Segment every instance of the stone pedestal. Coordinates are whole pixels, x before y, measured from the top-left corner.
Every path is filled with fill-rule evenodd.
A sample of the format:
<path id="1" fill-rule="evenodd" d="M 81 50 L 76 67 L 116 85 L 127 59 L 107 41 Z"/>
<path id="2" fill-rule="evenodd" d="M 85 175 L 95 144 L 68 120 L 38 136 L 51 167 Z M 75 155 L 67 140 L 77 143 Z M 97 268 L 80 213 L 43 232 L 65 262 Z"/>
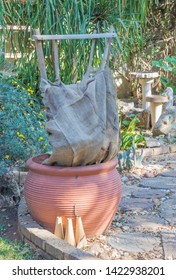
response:
<path id="1" fill-rule="evenodd" d="M 142 88 L 142 108 L 145 110 L 149 110 L 150 112 L 150 103 L 148 102 L 146 102 L 146 98 L 152 94 L 152 84 L 155 78 L 159 77 L 159 73 L 157 72 L 147 72 L 143 71 L 145 72 L 133 72 L 129 73 L 134 77 L 137 78 L 139 78 L 139 83 L 141 84 Z"/>
<path id="2" fill-rule="evenodd" d="M 152 128 L 153 128 L 155 124 L 158 120 L 162 113 L 162 108 L 164 103 L 168 102 L 168 97 L 164 96 L 156 95 L 146 96 L 146 101 L 150 104 L 151 118 L 152 124 Z"/>

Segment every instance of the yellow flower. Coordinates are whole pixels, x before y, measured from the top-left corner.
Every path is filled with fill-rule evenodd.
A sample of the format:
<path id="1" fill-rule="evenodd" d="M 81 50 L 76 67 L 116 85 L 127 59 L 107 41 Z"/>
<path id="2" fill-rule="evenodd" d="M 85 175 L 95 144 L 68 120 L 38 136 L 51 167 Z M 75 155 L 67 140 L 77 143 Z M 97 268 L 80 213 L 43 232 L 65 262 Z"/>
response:
<path id="1" fill-rule="evenodd" d="M 40 128 L 44 128 L 44 126 L 40 126 Z"/>
<path id="2" fill-rule="evenodd" d="M 10 158 L 10 155 L 6 155 L 5 158 L 8 159 Z"/>
<path id="3" fill-rule="evenodd" d="M 32 105 L 33 103 L 32 99 L 31 101 L 30 99 L 29 105 Z"/>
<path id="4" fill-rule="evenodd" d="M 45 139 L 43 137 L 39 137 L 38 140 L 41 141 Z"/>
<path id="5" fill-rule="evenodd" d="M 30 93 L 34 93 L 34 89 L 33 91 L 32 88 L 28 88 L 28 90 L 26 90 Z"/>
<path id="6" fill-rule="evenodd" d="M 19 132 L 16 132 L 17 135 L 21 138 L 25 139 L 25 136 Z"/>
<path id="7" fill-rule="evenodd" d="M 42 114 L 41 111 L 38 115 L 39 117 L 43 115 Z"/>

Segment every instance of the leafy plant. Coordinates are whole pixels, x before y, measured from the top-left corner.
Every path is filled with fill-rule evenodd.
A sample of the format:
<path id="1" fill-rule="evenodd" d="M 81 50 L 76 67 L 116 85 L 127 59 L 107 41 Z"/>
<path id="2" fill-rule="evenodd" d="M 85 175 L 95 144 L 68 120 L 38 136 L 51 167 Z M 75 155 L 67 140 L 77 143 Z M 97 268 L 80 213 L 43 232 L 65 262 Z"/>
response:
<path id="1" fill-rule="evenodd" d="M 30 39 L 35 28 L 39 28 L 42 34 L 56 34 L 79 33 L 92 33 L 96 28 L 98 32 L 103 32 L 109 30 L 109 26 L 113 25 L 117 34 L 117 39 L 113 40 L 112 55 L 112 67 L 118 69 L 120 64 L 123 65 L 126 61 L 131 62 L 136 55 L 143 47 L 145 40 L 142 29 L 145 25 L 149 4 L 152 0 L 115 0 L 111 1 L 105 0 L 98 1 L 94 0 L 84 0 L 68 1 L 58 0 L 46 1 L 42 0 L 32 1 L 6 1 L 0 0 L 0 24 L 2 27 L 0 34 L 2 45 L 0 48 L 5 52 L 13 53 L 15 57 L 14 61 L 19 78 L 27 87 L 32 86 L 35 92 L 38 92 L 39 77 L 39 73 L 35 51 L 35 45 Z M 87 65 L 90 48 L 90 41 L 82 40 L 68 41 L 63 40 L 59 44 L 60 73 L 62 80 L 66 83 L 80 79 L 85 71 Z M 102 57 L 104 42 L 100 40 L 97 44 L 96 53 L 94 59 L 94 65 L 98 65 Z M 46 61 L 47 69 L 52 81 L 53 73 L 50 66 L 52 62 L 48 55 L 50 52 L 50 44 L 44 44 L 44 50 L 47 58 Z M 21 55 L 21 58 L 16 58 L 17 53 Z M 17 26 L 17 30 L 10 27 Z"/>
<path id="2" fill-rule="evenodd" d="M 45 116 L 37 99 L 34 97 L 33 90 L 30 88 L 26 90 L 22 88 L 11 78 L 4 78 L 0 75 L 0 168 L 0 174 L 2 175 L 5 171 L 5 169 L 15 164 L 19 164 L 23 163 L 30 157 L 35 154 L 46 152 L 49 148 L 49 145 L 47 143 L 47 136 L 45 132 L 44 126 Z"/>
<path id="3" fill-rule="evenodd" d="M 141 154 L 137 154 L 136 149 L 136 144 L 134 142 L 134 137 L 132 140 L 132 144 L 130 148 L 126 150 L 121 152 L 117 154 L 119 170 L 121 171 L 125 169 L 131 169 L 133 167 L 140 167 L 142 163 L 143 155 L 143 151 L 142 149 Z"/>
<path id="4" fill-rule="evenodd" d="M 117 156 L 119 169 L 121 171 L 125 169 L 130 169 L 133 167 L 137 167 L 141 166 L 143 151 L 143 149 L 141 153 L 142 154 L 137 154 L 136 149 L 139 147 L 144 147 L 145 145 L 145 137 L 142 133 L 141 131 L 136 128 L 136 125 L 139 121 L 135 114 L 131 114 L 129 119 L 123 120 L 123 116 L 120 110 L 119 116 L 119 120 L 121 131 L 121 140 L 120 151 Z"/>
<path id="5" fill-rule="evenodd" d="M 137 147 L 143 147 L 145 144 L 145 138 L 141 131 L 136 128 L 136 124 L 140 121 L 139 120 L 134 114 L 131 114 L 131 118 L 128 120 L 121 120 L 121 141 L 120 150 L 126 150 L 130 148 L 131 148 L 133 141 Z"/>
<path id="6" fill-rule="evenodd" d="M 161 59 L 157 61 L 157 60 L 152 61 L 152 66 L 154 66 L 160 68 L 161 75 L 160 80 L 164 87 L 172 87 L 173 90 L 176 95 L 176 56 L 166 56 L 165 59 Z"/>

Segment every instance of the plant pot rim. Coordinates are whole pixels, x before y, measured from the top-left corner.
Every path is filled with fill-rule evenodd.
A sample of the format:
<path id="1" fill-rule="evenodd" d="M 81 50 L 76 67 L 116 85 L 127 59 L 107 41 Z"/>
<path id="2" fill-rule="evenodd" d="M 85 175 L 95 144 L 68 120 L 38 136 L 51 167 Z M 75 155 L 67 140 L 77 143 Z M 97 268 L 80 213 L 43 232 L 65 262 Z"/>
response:
<path id="1" fill-rule="evenodd" d="M 32 157 L 27 160 L 26 167 L 36 173 L 41 174 L 53 176 L 84 176 L 97 174 L 104 173 L 108 172 L 112 170 L 116 167 L 118 162 L 116 157 L 108 161 L 103 163 L 90 165 L 84 166 L 69 167 L 61 166 L 50 166 L 42 164 L 43 160 L 50 156 L 48 155 L 50 154 L 42 154 L 44 155 L 40 155 Z"/>

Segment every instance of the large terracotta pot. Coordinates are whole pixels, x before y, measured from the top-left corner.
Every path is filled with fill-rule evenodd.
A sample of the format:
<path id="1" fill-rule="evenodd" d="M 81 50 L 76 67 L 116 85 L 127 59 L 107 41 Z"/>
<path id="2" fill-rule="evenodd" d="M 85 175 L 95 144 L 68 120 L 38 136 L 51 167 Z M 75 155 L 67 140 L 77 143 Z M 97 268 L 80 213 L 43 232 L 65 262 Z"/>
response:
<path id="1" fill-rule="evenodd" d="M 64 228 L 66 223 L 66 218 L 74 218 L 77 216 L 81 216 L 83 223 L 86 236 L 88 237 L 102 234 L 110 226 L 118 207 L 121 197 L 121 180 L 117 170 L 116 171 L 117 159 L 115 158 L 108 162 L 96 165 L 73 167 L 63 167 L 42 165 L 41 163 L 48 155 L 43 155 L 31 158 L 27 162 L 27 166 L 29 170 L 24 187 L 24 195 L 32 217 L 35 220 L 45 228 L 54 233 L 55 222 L 57 216 L 62 216 L 64 221 Z"/>

